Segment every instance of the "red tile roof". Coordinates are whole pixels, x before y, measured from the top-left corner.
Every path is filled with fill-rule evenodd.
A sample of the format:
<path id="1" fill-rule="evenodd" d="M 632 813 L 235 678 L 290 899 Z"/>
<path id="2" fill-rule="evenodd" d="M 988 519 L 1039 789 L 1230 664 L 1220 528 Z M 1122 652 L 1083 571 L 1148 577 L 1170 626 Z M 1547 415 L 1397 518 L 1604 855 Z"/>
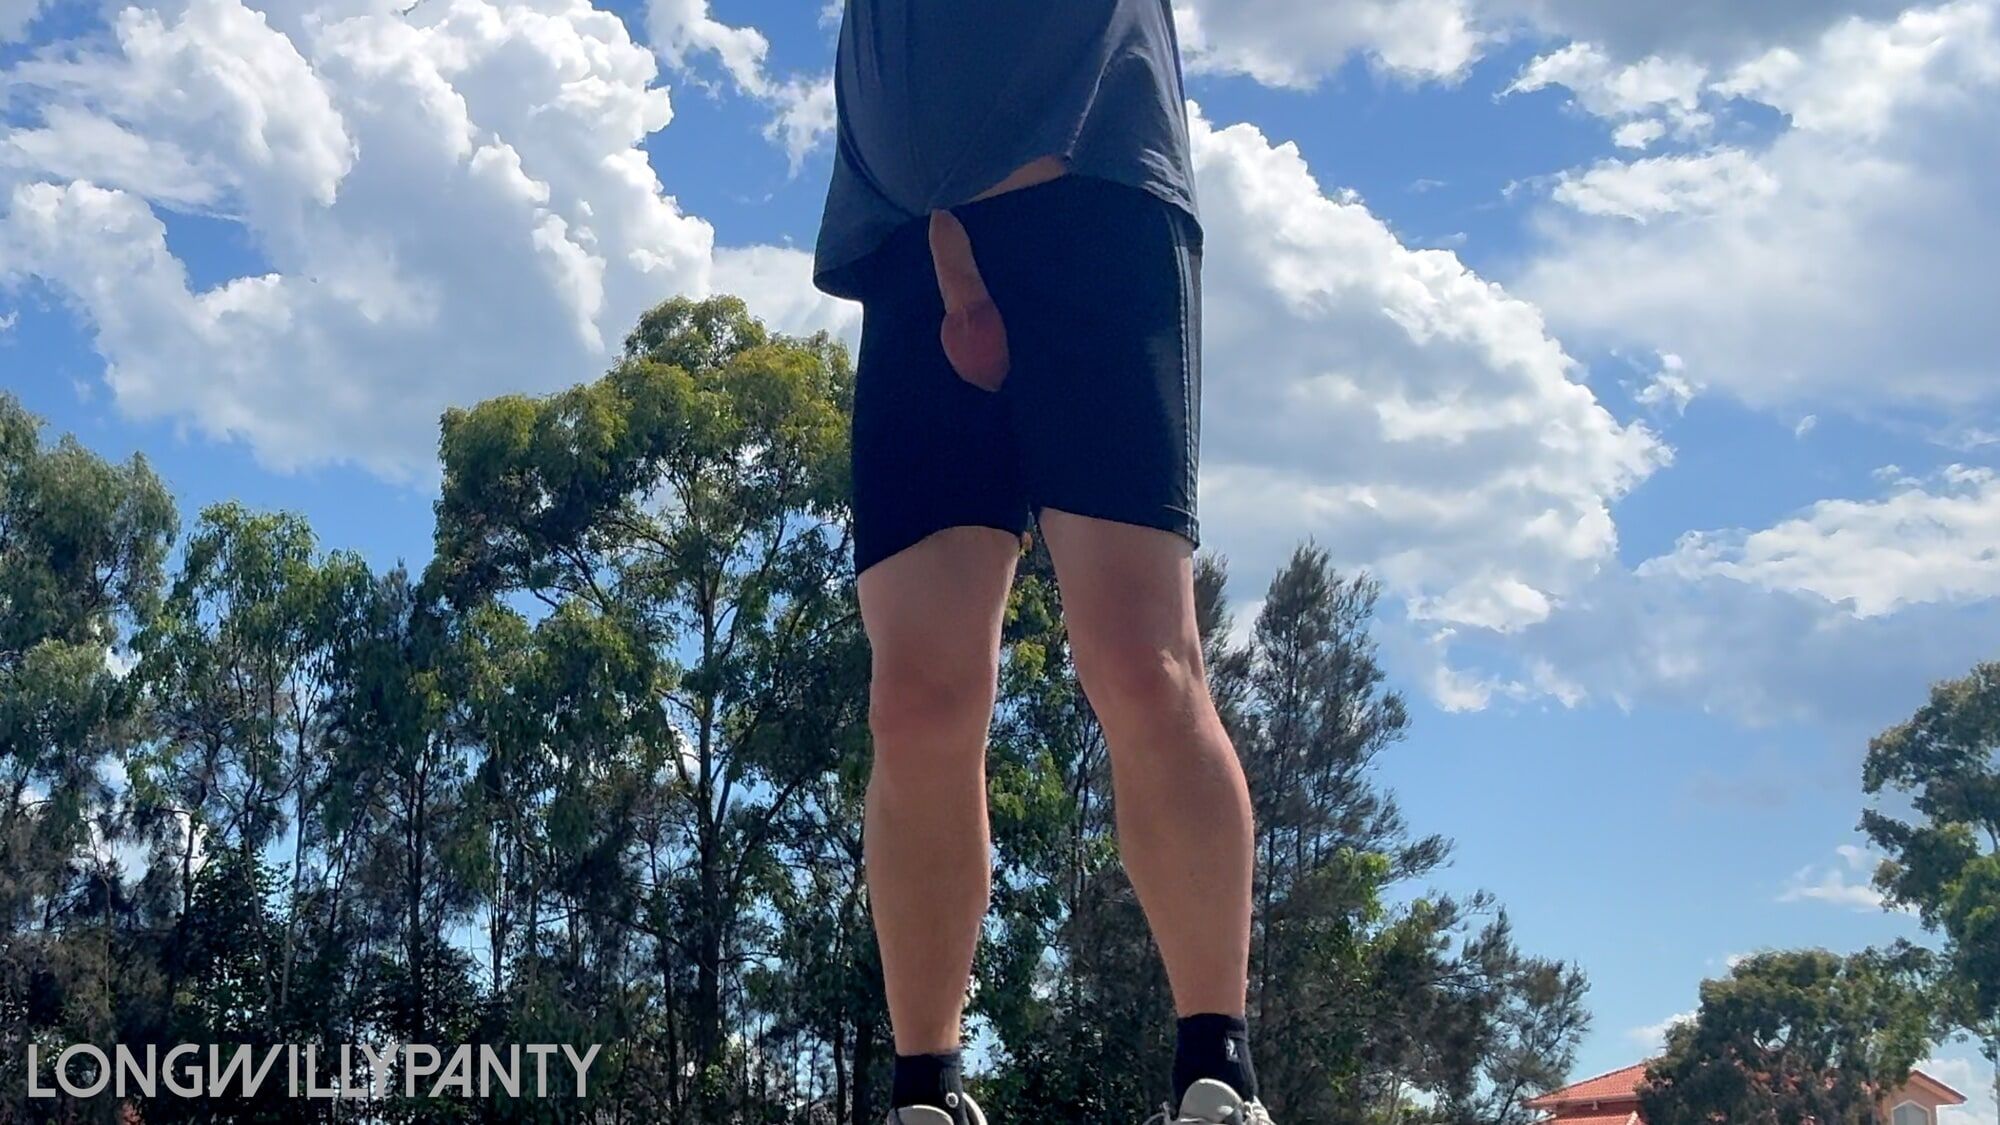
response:
<path id="1" fill-rule="evenodd" d="M 1560 1105 L 1595 1102 L 1606 1102 L 1636 1099 L 1638 1086 L 1643 1080 L 1649 1060 L 1580 1081 L 1531 1100 L 1525 1104 L 1531 1109 L 1553 1109 Z"/>
<path id="2" fill-rule="evenodd" d="M 1586 1079 L 1525 1102 L 1529 1109 L 1560 1111 L 1564 1107 L 1590 1106 L 1594 1103 L 1615 1103 L 1636 1101 L 1638 1088 L 1644 1079 L 1649 1060 Z M 1920 1070 L 1912 1070 L 1909 1084 L 1929 1086 L 1942 1104 L 1956 1105 L 1965 1103 L 1964 1095 Z M 1629 1115 L 1624 1109 L 1605 1117 L 1562 1116 L 1563 1125 L 1575 1125 L 1588 1122 L 1592 1125 L 1622 1125 Z"/>

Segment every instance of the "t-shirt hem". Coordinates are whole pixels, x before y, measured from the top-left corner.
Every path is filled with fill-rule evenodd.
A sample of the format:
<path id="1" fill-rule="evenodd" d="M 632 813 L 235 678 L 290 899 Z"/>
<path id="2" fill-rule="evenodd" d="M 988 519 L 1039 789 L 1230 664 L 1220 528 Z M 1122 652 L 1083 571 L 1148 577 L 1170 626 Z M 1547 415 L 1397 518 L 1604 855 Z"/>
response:
<path id="1" fill-rule="evenodd" d="M 858 301 L 866 300 L 867 285 L 866 272 L 869 264 L 885 247 L 895 231 L 882 232 L 857 253 L 815 267 L 812 278 L 815 289 L 835 298 Z M 1182 219 L 1190 249 L 1200 251 L 1203 246 L 1205 234 L 1199 208 L 1189 196 L 1174 185 L 1152 177 L 1124 175 L 1114 172 L 1073 165 L 1067 174 L 1092 176 L 1141 190 L 1171 206 Z"/>

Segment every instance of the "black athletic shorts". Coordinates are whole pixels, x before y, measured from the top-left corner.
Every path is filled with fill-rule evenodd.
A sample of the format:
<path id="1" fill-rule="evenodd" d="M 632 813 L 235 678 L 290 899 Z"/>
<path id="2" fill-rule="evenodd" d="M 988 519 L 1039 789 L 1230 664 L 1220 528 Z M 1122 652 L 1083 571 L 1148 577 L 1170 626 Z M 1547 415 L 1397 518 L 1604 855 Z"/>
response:
<path id="1" fill-rule="evenodd" d="M 1020 535 L 1043 507 L 1171 531 L 1199 545 L 1196 504 L 1200 400 L 1200 242 L 1186 212 L 1148 192 L 1101 178 L 1072 174 L 953 208 L 969 234 L 979 269 L 1006 325 L 1012 369 L 997 394 L 973 386 L 951 368 L 939 339 L 944 310 L 929 252 L 927 218 L 898 229 L 868 263 L 862 338 L 857 363 L 852 466 L 856 574 L 945 528 L 984 525 Z"/>

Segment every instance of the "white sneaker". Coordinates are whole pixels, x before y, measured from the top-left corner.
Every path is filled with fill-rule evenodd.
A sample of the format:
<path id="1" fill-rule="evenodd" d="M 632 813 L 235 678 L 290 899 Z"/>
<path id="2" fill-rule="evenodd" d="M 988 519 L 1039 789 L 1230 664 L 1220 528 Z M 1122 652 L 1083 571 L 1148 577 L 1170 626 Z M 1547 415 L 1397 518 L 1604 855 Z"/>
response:
<path id="1" fill-rule="evenodd" d="M 888 1125 L 957 1125 L 952 1115 L 935 1107 L 919 1106 L 890 1111 Z M 987 1125 L 985 1117 L 975 1102 L 968 1096 L 962 1096 L 968 1122 L 972 1125 Z"/>
<path id="2" fill-rule="evenodd" d="M 1275 1125 L 1268 1112 L 1257 1100 L 1245 1101 L 1228 1085 L 1219 1081 L 1204 1079 L 1195 1083 L 1184 1096 L 1177 1116 L 1169 1116 L 1169 1111 L 1165 1106 L 1146 1125 Z"/>

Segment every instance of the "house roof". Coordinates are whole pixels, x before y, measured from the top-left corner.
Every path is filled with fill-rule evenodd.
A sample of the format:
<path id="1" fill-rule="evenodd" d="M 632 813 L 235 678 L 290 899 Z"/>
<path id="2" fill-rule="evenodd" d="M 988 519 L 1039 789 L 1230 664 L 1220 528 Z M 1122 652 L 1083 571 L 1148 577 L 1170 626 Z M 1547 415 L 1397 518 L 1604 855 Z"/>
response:
<path id="1" fill-rule="evenodd" d="M 1939 1080 L 1920 1070 L 1912 1070 L 1909 1085 L 1922 1085 L 1928 1087 L 1942 1105 L 1963 1105 L 1967 1099 L 1965 1095 Z"/>
<path id="2" fill-rule="evenodd" d="M 1551 1110 L 1602 1103 L 1634 1102 L 1651 1059 L 1574 1083 L 1525 1102 L 1529 1109 Z M 1926 1088 L 1942 1105 L 1965 1104 L 1966 1096 L 1920 1070 L 1912 1070 L 1909 1085 Z M 1589 1122 L 1595 1125 L 1620 1125 L 1628 1116 L 1627 1111 L 1619 1111 L 1606 1118 L 1564 1115 L 1564 1124 Z"/>
<path id="3" fill-rule="evenodd" d="M 1563 1105 L 1635 1099 L 1650 1059 L 1583 1080 L 1550 1092 L 1527 1102 L 1527 1107 L 1533 1109 L 1553 1109 Z"/>

